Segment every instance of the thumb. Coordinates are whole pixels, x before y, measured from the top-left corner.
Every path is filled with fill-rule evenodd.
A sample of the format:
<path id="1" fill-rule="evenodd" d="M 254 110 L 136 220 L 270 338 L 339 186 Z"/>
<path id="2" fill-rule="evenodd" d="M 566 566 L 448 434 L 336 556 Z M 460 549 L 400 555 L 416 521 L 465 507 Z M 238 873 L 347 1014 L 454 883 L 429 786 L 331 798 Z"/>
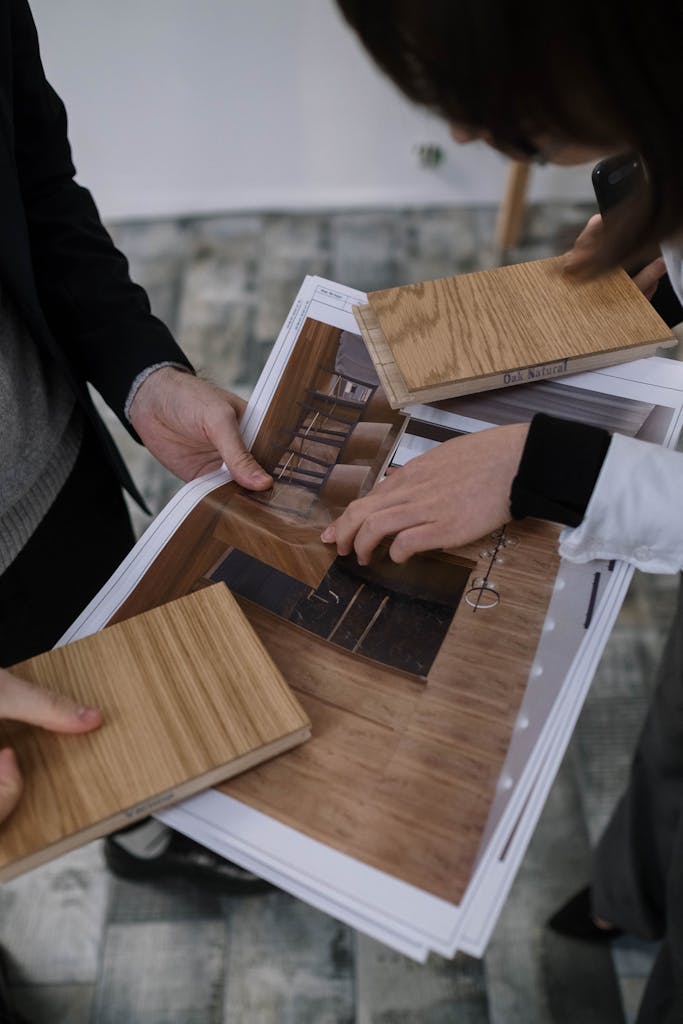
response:
<path id="1" fill-rule="evenodd" d="M 0 718 L 7 718 L 39 726 L 56 732 L 77 733 L 87 732 L 102 725 L 102 712 L 98 709 L 84 706 L 62 695 L 20 679 L 6 671 L 0 669 Z"/>
<path id="2" fill-rule="evenodd" d="M 7 818 L 17 804 L 22 794 L 23 784 L 14 752 L 11 748 L 0 749 L 0 822 Z"/>
<path id="3" fill-rule="evenodd" d="M 259 464 L 253 456 L 240 441 L 229 446 L 227 450 L 221 453 L 225 463 L 233 478 L 237 483 L 249 490 L 261 491 L 269 489 L 272 485 L 272 478 Z"/>
<path id="4" fill-rule="evenodd" d="M 209 436 L 213 435 L 213 442 L 236 483 L 248 489 L 259 491 L 266 490 L 272 486 L 272 478 L 259 464 L 244 443 L 232 401 L 225 400 L 222 404 L 221 413 L 215 424 L 215 429 L 209 432 Z"/>

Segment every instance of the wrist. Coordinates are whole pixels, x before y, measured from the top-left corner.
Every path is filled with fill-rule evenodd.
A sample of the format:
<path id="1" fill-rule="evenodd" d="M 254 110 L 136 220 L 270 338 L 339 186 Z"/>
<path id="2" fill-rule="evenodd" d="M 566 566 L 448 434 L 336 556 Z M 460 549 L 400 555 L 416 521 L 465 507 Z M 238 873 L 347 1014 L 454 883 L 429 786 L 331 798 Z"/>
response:
<path id="1" fill-rule="evenodd" d="M 194 375 L 193 371 L 181 364 L 169 363 L 159 363 L 146 368 L 134 380 L 129 391 L 124 410 L 126 417 L 131 424 L 135 427 L 135 418 L 139 415 L 142 404 L 147 405 L 158 390 L 165 391 L 171 386 L 176 375 Z"/>

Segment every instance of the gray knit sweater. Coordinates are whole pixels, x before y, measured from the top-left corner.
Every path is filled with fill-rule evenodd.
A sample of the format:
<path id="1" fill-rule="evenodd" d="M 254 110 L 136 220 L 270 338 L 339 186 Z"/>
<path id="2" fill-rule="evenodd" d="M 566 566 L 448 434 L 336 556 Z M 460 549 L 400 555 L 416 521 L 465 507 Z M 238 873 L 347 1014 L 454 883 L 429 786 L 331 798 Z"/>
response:
<path id="1" fill-rule="evenodd" d="M 53 365 L 42 354 L 33 341 L 9 295 L 0 290 L 0 573 L 5 571 L 26 544 L 48 511 L 72 469 L 79 450 L 83 427 L 82 415 L 67 384 Z"/>

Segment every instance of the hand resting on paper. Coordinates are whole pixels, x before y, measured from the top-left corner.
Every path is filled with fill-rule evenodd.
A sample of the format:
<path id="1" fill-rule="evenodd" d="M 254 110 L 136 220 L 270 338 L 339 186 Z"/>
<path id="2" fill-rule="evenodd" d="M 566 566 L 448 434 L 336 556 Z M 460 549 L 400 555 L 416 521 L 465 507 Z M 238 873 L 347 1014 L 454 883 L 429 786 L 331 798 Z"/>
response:
<path id="1" fill-rule="evenodd" d="M 391 559 L 400 564 L 416 553 L 439 548 L 455 547 L 471 542 L 501 526 L 510 519 L 510 489 L 517 470 L 528 431 L 527 423 L 492 428 L 444 442 L 389 475 L 366 496 L 351 503 L 341 516 L 323 532 L 322 541 L 336 543 L 339 555 L 347 555 L 354 549 L 360 564 L 367 564 L 378 544 L 386 537 L 394 538 L 389 550 Z"/>
<path id="2" fill-rule="evenodd" d="M 599 246 L 603 230 L 603 217 L 598 213 L 591 217 L 577 238 L 572 249 L 565 256 L 565 269 L 570 273 L 580 273 L 584 263 Z M 657 289 L 660 279 L 666 272 L 666 266 L 663 258 L 660 256 L 651 261 L 633 276 L 633 281 L 649 301 L 652 299 Z"/>
<path id="3" fill-rule="evenodd" d="M 73 701 L 20 679 L 4 669 L 0 669 L 0 718 L 10 719 L 42 727 L 51 731 L 67 733 L 84 733 L 99 727 L 102 723 L 102 713 L 98 709 L 80 706 Z M 23 783 L 14 751 L 8 747 L 0 750 L 0 822 L 7 818 L 17 804 L 22 794 Z"/>
<path id="4" fill-rule="evenodd" d="M 224 462 L 237 483 L 250 490 L 266 490 L 272 485 L 272 479 L 258 464 L 246 447 L 240 433 L 239 422 L 246 404 L 241 398 L 191 374 L 169 367 L 163 367 L 150 375 L 138 389 L 130 409 L 130 420 L 145 446 L 168 469 L 186 482 L 220 467 Z"/>

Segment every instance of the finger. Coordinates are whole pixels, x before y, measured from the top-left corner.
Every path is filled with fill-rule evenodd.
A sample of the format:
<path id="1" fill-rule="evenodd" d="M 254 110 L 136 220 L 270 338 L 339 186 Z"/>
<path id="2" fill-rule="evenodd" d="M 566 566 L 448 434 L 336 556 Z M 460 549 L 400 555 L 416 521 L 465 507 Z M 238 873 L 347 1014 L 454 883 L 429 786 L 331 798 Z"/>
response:
<path id="1" fill-rule="evenodd" d="M 17 678 L 8 672 L 2 671 L 0 675 L 0 718 L 7 718 L 39 726 L 56 732 L 77 733 L 86 732 L 101 726 L 103 719 L 102 712 L 98 709 L 85 706 L 54 692 Z"/>
<path id="2" fill-rule="evenodd" d="M 23 784 L 14 752 L 11 748 L 0 749 L 0 823 L 14 810 L 20 798 L 23 790 Z"/>
<path id="3" fill-rule="evenodd" d="M 345 511 L 322 532 L 321 539 L 324 543 L 336 543 L 340 537 L 348 541 L 344 551 L 339 550 L 339 554 L 348 554 L 351 550 L 353 535 L 363 517 L 378 509 L 404 503 L 402 497 L 404 485 L 409 482 L 405 467 L 389 467 L 384 478 L 376 482 L 369 494 L 349 505 Z M 349 530 L 351 535 L 346 537 Z"/>
<path id="4" fill-rule="evenodd" d="M 239 485 L 252 490 L 265 490 L 272 486 L 272 477 L 266 473 L 246 447 L 240 431 L 236 411 L 227 399 L 221 404 L 211 424 L 210 436 L 233 478 Z"/>
<path id="5" fill-rule="evenodd" d="M 603 220 L 600 213 L 596 213 L 590 217 L 586 224 L 578 236 L 574 244 L 574 248 L 578 247 L 580 248 L 587 245 L 594 245 L 603 228 Z"/>
<path id="6" fill-rule="evenodd" d="M 633 281 L 644 295 L 649 299 L 654 293 L 661 277 L 666 273 L 666 265 L 663 258 L 659 257 L 645 267 L 637 274 L 633 277 Z"/>
<path id="7" fill-rule="evenodd" d="M 411 502 L 372 513 L 367 516 L 356 534 L 353 545 L 359 565 L 368 564 L 374 551 L 383 539 L 424 523 L 425 519 L 418 508 Z"/>
<path id="8" fill-rule="evenodd" d="M 402 531 L 396 536 L 389 549 L 389 555 L 392 560 L 400 565 L 416 554 L 443 548 L 440 536 L 442 532 L 436 522 L 422 524 Z"/>
<path id="9" fill-rule="evenodd" d="M 578 236 L 571 250 L 564 255 L 564 264 L 565 270 L 571 270 L 585 261 L 587 252 L 594 248 L 598 242 L 599 237 L 603 229 L 602 216 L 598 213 L 592 216 Z"/>
<path id="10" fill-rule="evenodd" d="M 350 503 L 341 516 L 323 531 L 321 538 L 325 543 L 336 543 L 339 555 L 348 555 L 352 550 L 356 534 L 369 515 L 403 503 L 399 492 L 395 492 L 388 488 L 374 489 L 366 496 Z"/>

